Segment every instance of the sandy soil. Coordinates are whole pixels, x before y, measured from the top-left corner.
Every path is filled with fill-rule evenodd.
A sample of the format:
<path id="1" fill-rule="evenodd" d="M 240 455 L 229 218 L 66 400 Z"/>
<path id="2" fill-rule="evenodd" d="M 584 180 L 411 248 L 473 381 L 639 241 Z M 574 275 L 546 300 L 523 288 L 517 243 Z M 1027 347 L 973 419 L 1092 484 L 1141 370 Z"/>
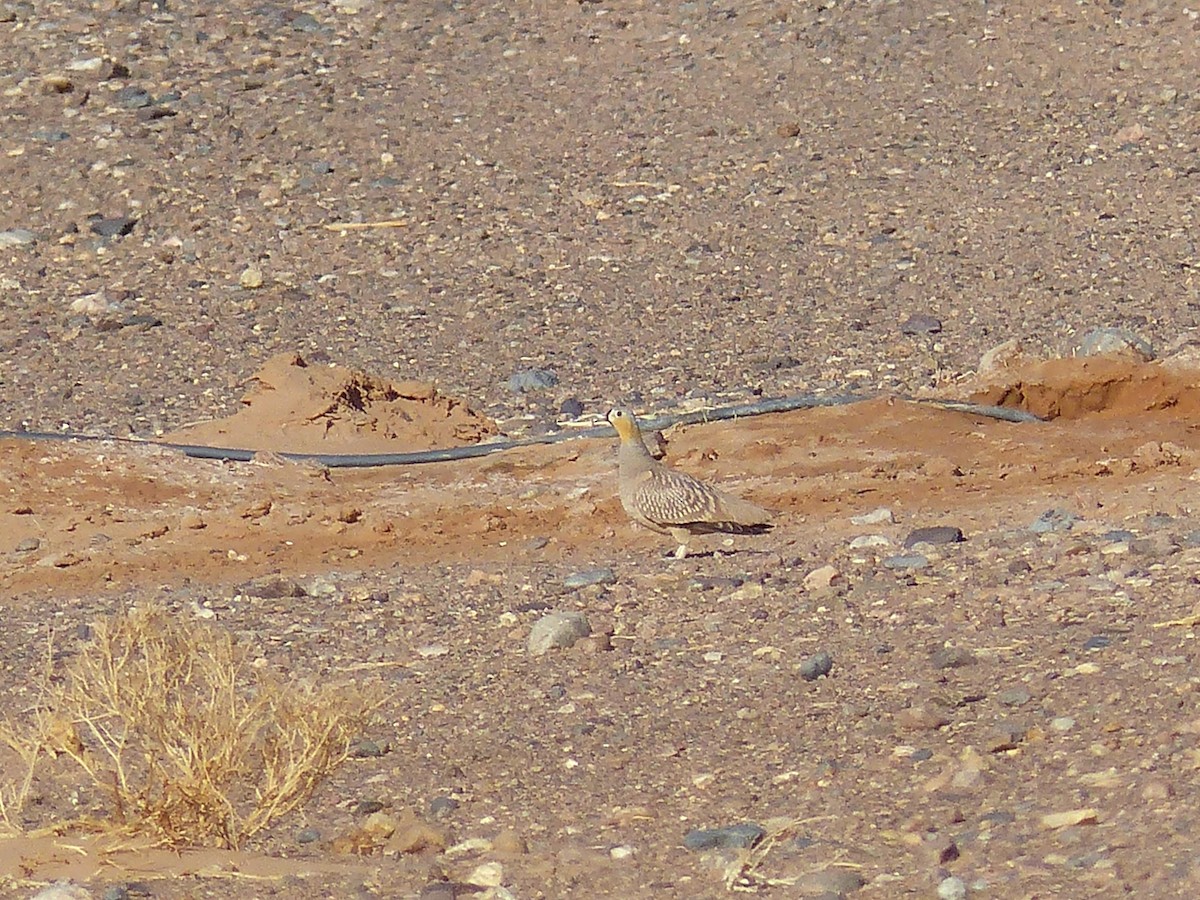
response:
<path id="1" fill-rule="evenodd" d="M 0 698 L 8 715 L 28 708 L 51 634 L 59 662 L 70 660 L 98 616 L 149 601 L 218 623 L 253 645 L 260 665 L 299 679 L 382 679 L 388 698 L 368 739 L 379 752 L 353 758 L 305 809 L 241 851 L 166 852 L 111 837 L 39 830 L 104 806 L 87 788 L 45 782 L 20 834 L 0 839 L 0 893 L 23 898 L 64 877 L 93 895 L 172 897 L 722 897 L 738 850 L 685 848 L 694 829 L 790 823 L 744 883 L 775 896 L 1196 896 L 1200 875 L 1194 841 L 1200 725 L 1195 672 L 1200 524 L 1194 502 L 1200 381 L 1189 355 L 1197 315 L 1200 15 L 1181 6 L 882 3 L 273 4 L 13 3 L 0 3 L 0 129 L 0 427 L 239 446 L 263 451 L 246 464 L 195 460 L 149 443 L 0 439 Z M 453 463 L 343 470 L 284 460 L 277 452 L 370 453 L 449 447 L 567 427 L 620 401 L 655 413 L 787 394 L 869 394 L 865 402 L 670 430 L 667 461 L 780 512 L 771 535 L 697 540 L 697 557 L 668 561 L 663 538 L 630 526 L 615 496 L 613 441 L 572 440 Z M 1094 326 L 1131 328 L 1164 359 L 1064 358 Z M 533 623 L 559 609 L 585 613 L 594 636 L 542 657 L 526 651 Z M 937 397 L 1026 408 L 1048 421 L 1018 425 L 923 402 Z M 962 542 L 904 546 L 914 528 L 961 528 Z M 1025 350 L 981 377 L 980 354 L 1011 338 Z M 517 392 L 508 379 L 531 367 L 555 372 L 557 383 Z M 605 566 L 612 583 L 570 588 L 567 577 Z M 810 681 L 801 673 L 820 650 L 833 657 L 831 673 Z M 391 843 L 362 835 L 394 823 Z"/>

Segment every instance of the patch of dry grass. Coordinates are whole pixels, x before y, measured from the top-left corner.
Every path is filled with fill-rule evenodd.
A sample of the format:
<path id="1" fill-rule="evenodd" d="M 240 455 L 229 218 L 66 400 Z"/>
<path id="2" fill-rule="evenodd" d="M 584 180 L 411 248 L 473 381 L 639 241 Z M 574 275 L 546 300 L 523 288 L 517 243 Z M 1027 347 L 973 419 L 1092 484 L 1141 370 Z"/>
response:
<path id="1" fill-rule="evenodd" d="M 361 686 L 311 685 L 288 681 L 252 665 L 248 650 L 220 626 L 182 618 L 158 608 L 132 610 L 97 623 L 93 639 L 59 672 L 48 658 L 39 702 L 22 716 L 0 723 L 0 738 L 19 756 L 22 765 L 0 777 L 0 818 L 16 829 L 38 778 L 47 773 L 59 784 L 78 783 L 80 776 L 106 799 L 105 817 L 98 821 L 68 823 L 140 833 L 172 846 L 215 844 L 234 848 L 304 802 L 320 782 L 346 760 L 353 740 L 360 734 L 377 702 Z"/>

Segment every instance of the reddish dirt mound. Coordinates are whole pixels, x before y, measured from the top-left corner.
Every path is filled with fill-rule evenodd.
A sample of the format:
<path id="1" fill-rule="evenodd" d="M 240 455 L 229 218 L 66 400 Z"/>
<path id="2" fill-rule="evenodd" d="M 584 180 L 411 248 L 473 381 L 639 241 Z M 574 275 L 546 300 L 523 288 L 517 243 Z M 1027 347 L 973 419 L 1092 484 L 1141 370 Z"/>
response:
<path id="1" fill-rule="evenodd" d="M 1156 363 L 1143 364 L 1109 357 L 1052 359 L 1027 369 L 1012 383 L 990 387 L 972 398 L 977 402 L 1025 410 L 1047 419 L 1077 419 L 1090 414 L 1101 414 L 1122 417 L 1170 409 L 1181 415 L 1194 417 L 1200 414 L 1200 371 L 1175 371 Z"/>
<path id="2" fill-rule="evenodd" d="M 356 453 L 413 451 L 475 443 L 498 432 L 495 424 L 456 399 L 441 396 L 432 384 L 416 381 L 392 382 L 338 366 L 310 365 L 295 353 L 273 356 L 251 380 L 254 387 L 242 400 L 245 408 L 230 418 L 188 426 L 166 437 L 172 442 L 266 450 L 315 453 Z"/>

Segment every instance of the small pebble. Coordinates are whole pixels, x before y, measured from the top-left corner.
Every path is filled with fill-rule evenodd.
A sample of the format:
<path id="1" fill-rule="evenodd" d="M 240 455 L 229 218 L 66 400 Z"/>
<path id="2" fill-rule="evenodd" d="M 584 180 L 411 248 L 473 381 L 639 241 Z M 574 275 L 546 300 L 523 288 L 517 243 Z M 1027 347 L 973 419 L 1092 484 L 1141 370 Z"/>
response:
<path id="1" fill-rule="evenodd" d="M 131 233 L 138 220 L 132 217 L 123 216 L 117 217 L 97 218 L 90 223 L 89 227 L 92 232 L 103 237 L 115 237 L 127 235 Z"/>
<path id="2" fill-rule="evenodd" d="M 891 509 L 884 507 L 880 507 L 869 512 L 851 517 L 850 523 L 861 526 L 865 526 L 879 524 L 890 524 L 894 523 L 894 516 Z"/>
<path id="3" fill-rule="evenodd" d="M 943 879 L 939 884 L 937 890 L 937 897 L 941 900 L 964 900 L 967 896 L 967 888 L 965 882 L 960 878 L 956 876 L 950 876 Z"/>
<path id="4" fill-rule="evenodd" d="M 975 662 L 975 656 L 970 650 L 952 645 L 939 647 L 931 656 L 931 662 L 935 668 L 942 669 L 959 668 L 970 665 Z"/>
<path id="5" fill-rule="evenodd" d="M 295 16 L 290 23 L 293 30 L 300 32 L 312 33 L 321 31 L 322 27 L 318 20 L 310 14 L 306 13 L 302 13 Z"/>
<path id="6" fill-rule="evenodd" d="M 445 819 L 461 807 L 459 801 L 451 797 L 442 795 L 434 798 L 430 802 L 429 807 L 430 815 L 438 819 Z"/>
<path id="7" fill-rule="evenodd" d="M 1090 637 L 1084 642 L 1083 647 L 1086 650 L 1098 650 L 1106 648 L 1111 645 L 1111 638 L 1105 634 L 1098 634 Z"/>
<path id="8" fill-rule="evenodd" d="M 5 248 L 19 246 L 30 245 L 36 242 L 36 237 L 33 232 L 23 229 L 11 229 L 13 230 L 0 231 L 0 248 Z"/>
<path id="9" fill-rule="evenodd" d="M 897 555 L 885 558 L 881 563 L 885 568 L 895 570 L 926 568 L 929 564 L 928 558 L 920 554 L 910 554 L 908 555 Z"/>
<path id="10" fill-rule="evenodd" d="M 593 585 L 608 585 L 616 582 L 616 577 L 614 572 L 611 568 L 603 567 L 579 572 L 566 576 L 563 580 L 564 587 L 571 589 L 577 589 Z"/>
<path id="11" fill-rule="evenodd" d="M 860 549 L 884 546 L 890 546 L 891 542 L 886 536 L 878 534 L 856 536 L 849 543 L 850 549 Z"/>
<path id="12" fill-rule="evenodd" d="M 1050 727 L 1057 732 L 1064 733 L 1071 730 L 1075 726 L 1076 722 L 1074 718 L 1065 716 L 1063 717 L 1057 717 L 1051 720 Z"/>
<path id="13" fill-rule="evenodd" d="M 906 549 L 911 548 L 920 542 L 932 545 L 938 545 L 962 542 L 964 538 L 962 529 L 951 526 L 933 526 L 914 529 L 904 540 L 903 545 Z"/>
<path id="14" fill-rule="evenodd" d="M 804 589 L 810 591 L 817 591 L 826 590 L 836 584 L 845 580 L 837 568 L 831 565 L 825 565 L 813 570 L 806 575 L 803 581 Z"/>
<path id="15" fill-rule="evenodd" d="M 560 404 L 559 411 L 560 414 L 571 418 L 577 418 L 583 414 L 585 408 L 583 403 L 575 397 L 569 397 Z"/>
<path id="16" fill-rule="evenodd" d="M 683 843 L 685 848 L 694 851 L 700 851 L 714 849 L 746 849 L 754 847 L 766 834 L 762 826 L 748 822 L 735 825 L 712 829 L 695 829 L 684 836 Z"/>
<path id="17" fill-rule="evenodd" d="M 321 834 L 318 829 L 311 827 L 307 827 L 297 830 L 295 837 L 296 843 L 301 844 L 305 844 L 314 843 L 320 840 Z"/>
<path id="18" fill-rule="evenodd" d="M 115 99 L 118 105 L 127 109 L 138 109 L 150 106 L 153 102 L 152 95 L 144 88 L 130 85 L 122 88 L 115 94 Z"/>
<path id="19" fill-rule="evenodd" d="M 901 334 L 908 335 L 935 334 L 942 332 L 942 322 L 933 316 L 925 314 L 913 314 L 900 325 Z"/>
<path id="20" fill-rule="evenodd" d="M 566 611 L 548 614 L 540 619 L 532 626 L 527 643 L 528 652 L 534 656 L 540 656 L 552 649 L 570 647 L 579 640 L 591 634 L 591 627 L 586 617 L 581 613 L 574 611 Z"/>
<path id="21" fill-rule="evenodd" d="M 866 884 L 865 878 L 858 872 L 847 868 L 834 867 L 802 875 L 796 883 L 796 887 L 801 896 L 814 896 L 822 898 L 843 898 L 857 891 Z"/>
<path id="22" fill-rule="evenodd" d="M 1077 516 L 1061 507 L 1045 510 L 1029 527 L 1030 531 L 1037 534 L 1070 531 L 1078 520 Z"/>
<path id="23" fill-rule="evenodd" d="M 1029 690 L 1023 687 L 1004 689 L 997 696 L 998 703 L 1007 706 L 1019 707 L 1030 701 L 1032 695 Z"/>
<path id="24" fill-rule="evenodd" d="M 35 537 L 30 537 L 22 540 L 14 547 L 14 552 L 21 553 L 36 551 L 40 545 L 40 540 Z"/>
<path id="25" fill-rule="evenodd" d="M 532 368 L 517 372 L 510 376 L 507 383 L 508 388 L 515 393 L 525 393 L 550 388 L 556 386 L 559 380 L 557 374 L 550 370 Z"/>
<path id="26" fill-rule="evenodd" d="M 833 666 L 833 660 L 831 654 L 826 651 L 821 651 L 806 658 L 801 664 L 799 670 L 802 678 L 807 681 L 812 681 L 823 676 L 829 675 Z"/>

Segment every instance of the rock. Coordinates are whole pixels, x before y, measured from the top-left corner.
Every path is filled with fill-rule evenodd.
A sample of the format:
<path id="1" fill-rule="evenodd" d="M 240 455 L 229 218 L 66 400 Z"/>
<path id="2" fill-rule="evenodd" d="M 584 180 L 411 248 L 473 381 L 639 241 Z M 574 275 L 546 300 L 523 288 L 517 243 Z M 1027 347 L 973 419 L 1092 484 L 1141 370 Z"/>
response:
<path id="1" fill-rule="evenodd" d="M 989 752 L 996 753 L 1005 752 L 1014 749 L 1025 739 L 1028 730 L 1022 725 L 1013 721 L 1002 720 L 992 728 L 986 740 L 986 748 Z"/>
<path id="2" fill-rule="evenodd" d="M 821 651 L 808 657 L 800 664 L 799 671 L 802 678 L 807 681 L 813 681 L 820 677 L 829 675 L 833 666 L 833 660 L 831 654 L 826 651 Z"/>
<path id="3" fill-rule="evenodd" d="M 559 380 L 557 374 L 550 370 L 532 368 L 517 372 L 510 376 L 507 383 L 508 388 L 515 393 L 524 393 L 546 389 L 556 386 Z"/>
<path id="4" fill-rule="evenodd" d="M 940 320 L 930 315 L 917 313 L 910 316 L 900 326 L 901 333 L 905 335 L 913 335 L 934 334 L 942 332 L 942 324 Z"/>
<path id="5" fill-rule="evenodd" d="M 25 553 L 37 550 L 40 546 L 40 540 L 35 537 L 30 537 L 22 540 L 14 547 L 14 552 L 19 553 Z"/>
<path id="6" fill-rule="evenodd" d="M 60 880 L 51 884 L 32 896 L 31 900 L 90 900 L 92 895 L 83 887 L 68 880 Z"/>
<path id="7" fill-rule="evenodd" d="M 1116 355 L 1142 362 L 1149 362 L 1155 358 L 1154 350 L 1149 342 L 1128 330 L 1112 328 L 1097 328 L 1087 333 L 1081 340 L 1076 352 L 1078 356 Z"/>
<path id="8" fill-rule="evenodd" d="M 943 879 L 939 884 L 937 890 L 937 894 L 938 900 L 964 900 L 967 896 L 967 888 L 965 882 L 960 878 L 956 876 L 950 876 Z"/>
<path id="9" fill-rule="evenodd" d="M 917 544 L 922 543 L 933 545 L 951 544 L 964 541 L 963 533 L 960 528 L 949 526 L 933 526 L 914 529 L 904 540 L 903 545 L 906 549 L 911 548 Z"/>
<path id="10" fill-rule="evenodd" d="M 932 705 L 919 704 L 901 710 L 895 717 L 895 721 L 898 728 L 908 731 L 934 731 L 949 725 L 951 720 L 944 712 Z"/>
<path id="11" fill-rule="evenodd" d="M 239 276 L 239 286 L 246 290 L 255 290 L 262 287 L 264 283 L 264 275 L 261 269 L 255 266 L 249 266 L 243 270 Z"/>
<path id="12" fill-rule="evenodd" d="M 602 567 L 578 572 L 567 576 L 563 579 L 563 586 L 569 589 L 577 589 L 593 585 L 608 585 L 616 582 L 616 576 L 612 569 L 607 567 Z"/>
<path id="13" fill-rule="evenodd" d="M 122 88 L 116 93 L 114 98 L 117 104 L 126 109 L 139 109 L 153 105 L 153 97 L 147 90 L 141 87 L 131 85 Z"/>
<path id="14" fill-rule="evenodd" d="M 265 599 L 302 598 L 306 596 L 306 592 L 302 585 L 292 578 L 278 574 L 272 574 L 253 579 L 237 586 L 236 591 L 242 594 Z"/>
<path id="15" fill-rule="evenodd" d="M 937 649 L 931 656 L 931 664 L 938 669 L 961 668 L 975 663 L 975 656 L 970 650 L 952 645 L 947 645 Z"/>
<path id="16" fill-rule="evenodd" d="M 534 656 L 540 656 L 555 648 L 564 648 L 572 646 L 577 640 L 591 635 L 591 625 L 582 613 L 572 611 L 549 613 L 532 625 L 527 644 L 528 652 Z"/>
<path id="17" fill-rule="evenodd" d="M 1076 721 L 1073 717 L 1065 716 L 1060 716 L 1052 719 L 1049 724 L 1051 729 L 1060 733 L 1065 733 L 1071 730 L 1075 726 Z"/>
<path id="18" fill-rule="evenodd" d="M 458 800 L 448 796 L 439 796 L 432 799 L 429 805 L 429 812 L 432 817 L 439 819 L 444 819 L 460 808 L 460 804 Z"/>
<path id="19" fill-rule="evenodd" d="M 890 539 L 883 535 L 876 534 L 870 535 L 863 535 L 853 538 L 849 543 L 850 549 L 862 549 L 874 547 L 888 546 L 892 545 Z"/>
<path id="20" fill-rule="evenodd" d="M 313 15 L 306 13 L 300 13 L 291 20 L 291 28 L 296 31 L 310 33 L 319 32 L 323 29 L 320 23 Z"/>
<path id="21" fill-rule="evenodd" d="M 1054 508 L 1044 511 L 1029 527 L 1029 531 L 1038 534 L 1054 532 L 1065 532 L 1070 531 L 1078 520 L 1077 516 L 1062 508 Z"/>
<path id="22" fill-rule="evenodd" d="M 803 581 L 804 588 L 808 591 L 818 591 L 828 589 L 837 583 L 842 583 L 846 581 L 837 568 L 831 565 L 825 565 L 813 570 L 806 575 Z"/>
<path id="23" fill-rule="evenodd" d="M 978 366 L 978 375 L 985 377 L 1002 374 L 1026 362 L 1027 357 L 1019 340 L 1011 339 L 989 349 L 982 354 Z"/>
<path id="24" fill-rule="evenodd" d="M 320 840 L 321 834 L 318 829 L 311 827 L 304 827 L 297 831 L 295 837 L 296 843 L 303 845 L 304 844 L 314 843 Z"/>
<path id="25" fill-rule="evenodd" d="M 356 758 L 377 758 L 383 756 L 386 751 L 386 747 L 378 742 L 374 740 L 364 738 L 357 743 L 351 754 Z"/>
<path id="26" fill-rule="evenodd" d="M 583 414 L 585 408 L 583 403 L 575 397 L 565 399 L 560 405 L 559 410 L 559 414 L 573 418 L 577 418 Z"/>
<path id="27" fill-rule="evenodd" d="M 92 232 L 106 238 L 125 236 L 131 233 L 138 220 L 128 216 L 118 217 L 98 217 L 91 221 L 89 227 Z"/>
<path id="28" fill-rule="evenodd" d="M 33 139 L 48 143 L 58 143 L 67 141 L 70 137 L 69 133 L 60 129 L 39 129 L 32 134 Z"/>
<path id="29" fill-rule="evenodd" d="M 492 843 L 493 850 L 498 853 L 513 856 L 524 855 L 529 851 L 526 842 L 515 829 L 506 829 L 499 832 Z"/>
<path id="30" fill-rule="evenodd" d="M 894 516 L 891 509 L 884 507 L 879 507 L 869 512 L 851 517 L 850 523 L 861 526 L 866 526 L 880 524 L 890 524 L 894 523 Z"/>
<path id="31" fill-rule="evenodd" d="M 803 896 L 816 896 L 832 898 L 841 898 L 858 890 L 866 884 L 864 877 L 857 871 L 844 868 L 833 867 L 813 872 L 809 872 L 801 876 L 796 883 L 797 892 Z"/>
<path id="32" fill-rule="evenodd" d="M 748 822 L 735 825 L 712 829 L 695 829 L 685 835 L 683 842 L 685 848 L 694 851 L 701 851 L 715 849 L 746 849 L 754 847 L 767 834 L 762 827 L 754 823 Z"/>
<path id="33" fill-rule="evenodd" d="M 445 881 L 438 881 L 425 884 L 419 895 L 419 900 L 472 900 L 478 900 L 487 890 L 473 884 Z"/>
<path id="34" fill-rule="evenodd" d="M 1090 637 L 1083 643 L 1083 649 L 1088 650 L 1098 650 L 1106 648 L 1111 645 L 1111 638 L 1105 634 L 1098 634 Z"/>
<path id="35" fill-rule="evenodd" d="M 930 564 L 927 558 L 920 554 L 909 554 L 907 555 L 897 555 L 885 558 L 881 563 L 885 568 L 895 570 L 926 568 Z"/>
<path id="36" fill-rule="evenodd" d="M 1023 687 L 1016 687 L 1003 690 L 997 696 L 997 701 L 1003 705 L 1007 706 L 1018 707 L 1028 703 L 1032 696 L 1029 690 Z"/>
<path id="37" fill-rule="evenodd" d="M 1043 815 L 1040 821 L 1043 827 L 1053 829 L 1082 825 L 1096 825 L 1099 821 L 1099 812 L 1093 808 L 1085 808 Z"/>
<path id="38" fill-rule="evenodd" d="M 0 231 L 0 248 L 30 245 L 36 243 L 36 237 L 33 232 L 23 229 L 11 229 L 13 230 Z"/>

